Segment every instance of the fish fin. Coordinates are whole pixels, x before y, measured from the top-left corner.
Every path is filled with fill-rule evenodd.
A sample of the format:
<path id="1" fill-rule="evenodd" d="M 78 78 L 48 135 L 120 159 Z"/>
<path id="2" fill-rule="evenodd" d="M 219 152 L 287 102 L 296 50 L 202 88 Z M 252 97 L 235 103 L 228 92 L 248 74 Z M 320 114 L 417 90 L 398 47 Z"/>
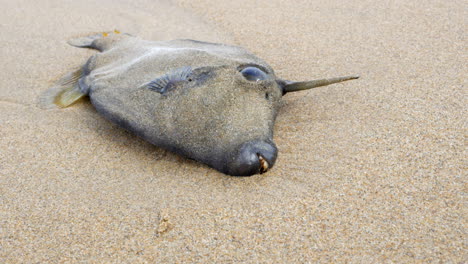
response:
<path id="1" fill-rule="evenodd" d="M 81 67 L 76 70 L 69 73 L 56 82 L 54 86 L 46 91 L 40 96 L 39 101 L 39 106 L 44 109 L 63 108 L 70 106 L 81 98 L 87 94 L 82 92 L 78 83 L 79 79 L 83 76 L 83 71 Z"/>
<path id="2" fill-rule="evenodd" d="M 96 48 L 93 44 L 94 41 L 103 37 L 104 34 L 108 34 L 107 33 L 103 33 L 101 34 L 97 34 L 84 37 L 77 38 L 69 40 L 67 43 L 72 46 L 83 48 L 92 48 L 96 49 Z"/>
<path id="3" fill-rule="evenodd" d="M 102 51 L 107 47 L 109 43 L 113 43 L 123 38 L 127 37 L 132 35 L 125 33 L 121 33 L 118 29 L 113 31 L 103 32 L 84 37 L 81 37 L 69 40 L 68 43 L 69 45 L 82 48 L 90 48 Z"/>
<path id="4" fill-rule="evenodd" d="M 150 82 L 143 85 L 145 87 L 153 91 L 160 92 L 158 93 L 164 94 L 170 90 L 174 89 L 174 86 L 181 82 L 187 81 L 192 72 L 192 68 L 190 66 L 186 66 L 181 68 L 176 69 L 155 79 Z"/>

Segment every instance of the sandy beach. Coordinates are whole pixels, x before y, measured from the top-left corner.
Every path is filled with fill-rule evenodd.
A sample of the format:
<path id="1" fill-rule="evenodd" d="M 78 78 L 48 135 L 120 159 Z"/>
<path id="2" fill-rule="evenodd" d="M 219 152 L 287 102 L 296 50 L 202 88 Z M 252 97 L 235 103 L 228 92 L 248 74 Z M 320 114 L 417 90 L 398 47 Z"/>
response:
<path id="1" fill-rule="evenodd" d="M 0 19 L 0 236 L 0 263 L 464 263 L 468 261 L 467 240 L 467 93 L 467 1 L 402 1 L 314 1 L 140 0 L 64 1 L 0 0 L 4 11 Z M 44 110 L 37 107 L 37 98 L 63 75 L 83 63 L 97 51 L 72 47 L 65 43 L 71 38 L 116 29 L 151 40 L 186 38 L 243 46 L 268 62 L 279 77 L 296 81 L 355 74 L 362 76 L 359 80 L 285 95 L 283 107 L 277 119 L 274 138 L 280 153 L 275 165 L 268 173 L 244 178 L 227 176 L 199 163 L 158 148 L 104 119 L 87 99 L 62 110 Z"/>

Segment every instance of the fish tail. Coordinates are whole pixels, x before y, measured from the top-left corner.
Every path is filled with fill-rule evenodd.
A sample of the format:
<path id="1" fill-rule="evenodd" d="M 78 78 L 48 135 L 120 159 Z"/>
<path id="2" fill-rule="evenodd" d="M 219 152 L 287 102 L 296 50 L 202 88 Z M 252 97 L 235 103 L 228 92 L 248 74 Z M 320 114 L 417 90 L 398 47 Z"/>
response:
<path id="1" fill-rule="evenodd" d="M 81 66 L 80 68 L 67 74 L 55 83 L 55 85 L 46 91 L 40 96 L 39 101 L 39 107 L 44 109 L 63 108 L 67 107 L 73 104 L 86 95 L 86 94 L 81 91 L 78 81 L 83 75 L 83 70 Z"/>

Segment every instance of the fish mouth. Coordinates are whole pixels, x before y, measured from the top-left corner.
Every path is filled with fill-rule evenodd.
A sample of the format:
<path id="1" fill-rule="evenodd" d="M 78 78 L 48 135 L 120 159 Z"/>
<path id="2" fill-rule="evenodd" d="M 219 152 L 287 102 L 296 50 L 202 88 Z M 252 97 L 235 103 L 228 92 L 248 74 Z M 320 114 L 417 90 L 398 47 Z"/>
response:
<path id="1" fill-rule="evenodd" d="M 270 140 L 252 140 L 241 145 L 238 150 L 234 152 L 234 155 L 229 158 L 227 163 L 224 168 L 223 172 L 229 175 L 238 176 L 250 176 L 256 174 L 263 174 L 270 170 L 274 165 L 277 155 L 277 149 L 274 143 Z"/>
<path id="2" fill-rule="evenodd" d="M 257 153 L 257 154 L 259 161 L 260 165 L 259 169 L 259 173 L 262 174 L 267 172 L 269 168 L 269 164 L 268 162 L 261 154 Z"/>

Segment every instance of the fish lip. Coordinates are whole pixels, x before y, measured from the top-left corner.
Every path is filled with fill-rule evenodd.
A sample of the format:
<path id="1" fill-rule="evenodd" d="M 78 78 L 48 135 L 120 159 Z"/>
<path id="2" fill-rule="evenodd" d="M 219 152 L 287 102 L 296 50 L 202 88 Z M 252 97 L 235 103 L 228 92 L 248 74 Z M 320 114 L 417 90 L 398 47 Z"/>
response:
<path id="1" fill-rule="evenodd" d="M 268 172 L 273 166 L 277 157 L 278 149 L 271 139 L 261 139 L 259 140 L 252 140 L 241 144 L 236 151 L 232 152 L 224 162 L 222 172 L 228 175 L 235 176 L 251 176 L 257 174 L 262 174 Z"/>
<path id="2" fill-rule="evenodd" d="M 260 165 L 259 168 L 259 172 L 258 170 L 259 174 L 261 174 L 266 173 L 269 169 L 269 164 L 267 160 L 259 153 L 257 153 L 257 154 L 259 161 Z"/>

